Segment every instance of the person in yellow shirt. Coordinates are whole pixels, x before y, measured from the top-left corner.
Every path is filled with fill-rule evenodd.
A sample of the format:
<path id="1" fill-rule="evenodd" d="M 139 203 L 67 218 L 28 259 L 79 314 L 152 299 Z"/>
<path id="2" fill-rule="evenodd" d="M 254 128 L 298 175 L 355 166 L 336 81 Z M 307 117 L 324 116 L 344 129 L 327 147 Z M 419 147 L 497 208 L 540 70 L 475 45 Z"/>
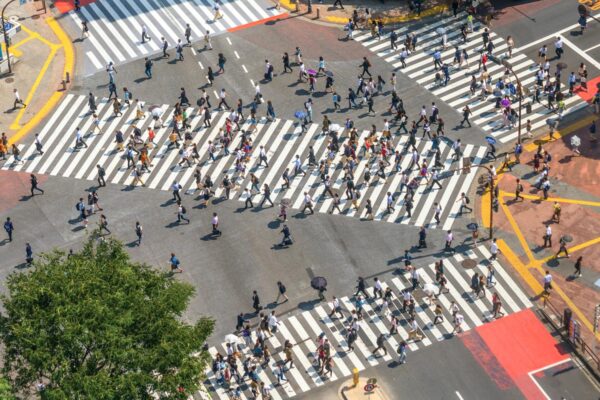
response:
<path id="1" fill-rule="evenodd" d="M 551 219 L 557 223 L 557 224 L 560 223 L 561 207 L 559 203 L 558 202 L 554 202 L 553 209 L 553 214 Z"/>

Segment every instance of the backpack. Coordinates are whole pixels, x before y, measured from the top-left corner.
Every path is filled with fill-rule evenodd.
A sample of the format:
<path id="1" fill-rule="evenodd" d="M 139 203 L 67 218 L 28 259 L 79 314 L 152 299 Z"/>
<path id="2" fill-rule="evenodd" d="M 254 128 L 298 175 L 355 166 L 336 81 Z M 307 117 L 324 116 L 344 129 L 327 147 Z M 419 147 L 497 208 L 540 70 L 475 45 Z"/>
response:
<path id="1" fill-rule="evenodd" d="M 467 205 L 468 204 L 470 203 L 470 199 L 467 197 L 465 197 L 465 201 Z"/>
<path id="2" fill-rule="evenodd" d="M 186 208 L 183 206 L 182 207 L 182 214 L 186 214 L 187 212 Z"/>

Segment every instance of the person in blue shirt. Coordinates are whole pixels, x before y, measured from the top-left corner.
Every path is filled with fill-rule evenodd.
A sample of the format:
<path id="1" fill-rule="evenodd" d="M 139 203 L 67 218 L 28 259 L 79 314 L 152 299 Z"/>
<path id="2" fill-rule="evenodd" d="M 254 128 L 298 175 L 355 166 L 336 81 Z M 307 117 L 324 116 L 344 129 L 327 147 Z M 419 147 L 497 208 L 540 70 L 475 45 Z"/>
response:
<path id="1" fill-rule="evenodd" d="M 171 268 L 171 272 L 177 272 L 181 273 L 184 271 L 183 270 L 180 266 L 180 262 L 176 256 L 175 253 L 171 253 L 170 262 Z"/>

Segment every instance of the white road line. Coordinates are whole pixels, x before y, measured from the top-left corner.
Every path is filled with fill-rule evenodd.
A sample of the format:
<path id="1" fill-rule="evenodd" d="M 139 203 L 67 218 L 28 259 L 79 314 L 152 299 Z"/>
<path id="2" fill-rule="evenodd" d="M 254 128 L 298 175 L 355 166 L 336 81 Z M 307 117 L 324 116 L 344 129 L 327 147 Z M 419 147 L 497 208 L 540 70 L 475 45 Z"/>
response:
<path id="1" fill-rule="evenodd" d="M 246 66 L 242 64 L 242 68 L 246 74 L 247 72 L 248 74 L 248 71 L 246 67 L 244 67 Z"/>
<path id="2" fill-rule="evenodd" d="M 455 392 L 457 396 L 460 400 L 464 400 L 460 393 L 457 391 L 455 391 Z"/>
<path id="3" fill-rule="evenodd" d="M 229 45 L 232 45 L 232 43 L 229 37 L 226 38 L 226 39 Z"/>
<path id="4" fill-rule="evenodd" d="M 255 86 L 255 84 L 253 80 L 251 78 L 250 81 L 253 87 Z"/>
<path id="5" fill-rule="evenodd" d="M 591 47 L 583 51 L 588 52 L 599 47 L 600 47 L 600 44 L 598 44 L 596 45 Z"/>
<path id="6" fill-rule="evenodd" d="M 193 55 L 196 56 L 196 52 L 194 48 L 193 47 L 193 46 L 190 48 Z"/>
<path id="7" fill-rule="evenodd" d="M 597 61 L 591 56 L 581 49 L 568 39 L 564 37 L 562 37 L 562 41 L 569 47 L 582 57 L 584 59 L 597 68 L 595 69 L 600 69 L 600 62 Z"/>
<path id="8" fill-rule="evenodd" d="M 198 64 L 202 70 L 203 68 L 204 70 L 204 68 L 203 64 L 199 61 L 198 60 Z"/>
<path id="9" fill-rule="evenodd" d="M 101 69 L 104 67 L 102 63 L 98 60 L 94 53 L 90 51 L 88 51 L 87 50 L 86 55 L 88 58 L 97 69 Z"/>
<path id="10" fill-rule="evenodd" d="M 234 51 L 234 53 L 237 59 L 240 59 L 240 57 L 238 53 L 236 52 L 238 51 Z"/>

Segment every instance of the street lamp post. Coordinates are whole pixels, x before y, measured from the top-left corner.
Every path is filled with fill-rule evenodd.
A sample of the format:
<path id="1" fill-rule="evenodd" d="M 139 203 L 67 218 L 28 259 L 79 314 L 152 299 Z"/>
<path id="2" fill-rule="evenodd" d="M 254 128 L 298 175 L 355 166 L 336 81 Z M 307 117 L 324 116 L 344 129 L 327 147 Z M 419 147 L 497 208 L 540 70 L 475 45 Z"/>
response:
<path id="1" fill-rule="evenodd" d="M 4 16 L 6 8 L 12 3 L 17 0 L 10 0 L 3 8 L 1 14 L 1 20 L 6 51 L 6 52 L 8 67 L 8 73 L 11 74 L 12 72 L 12 68 L 10 59 L 10 55 L 9 48 L 10 46 L 8 34 L 5 28 L 5 20 Z"/>
<path id="2" fill-rule="evenodd" d="M 502 60 L 502 65 L 508 69 L 515 78 L 517 83 L 517 92 L 519 97 L 518 124 L 518 143 L 521 144 L 521 131 L 522 111 L 522 107 L 523 89 L 520 80 L 518 76 L 514 71 L 510 62 L 505 59 Z"/>

